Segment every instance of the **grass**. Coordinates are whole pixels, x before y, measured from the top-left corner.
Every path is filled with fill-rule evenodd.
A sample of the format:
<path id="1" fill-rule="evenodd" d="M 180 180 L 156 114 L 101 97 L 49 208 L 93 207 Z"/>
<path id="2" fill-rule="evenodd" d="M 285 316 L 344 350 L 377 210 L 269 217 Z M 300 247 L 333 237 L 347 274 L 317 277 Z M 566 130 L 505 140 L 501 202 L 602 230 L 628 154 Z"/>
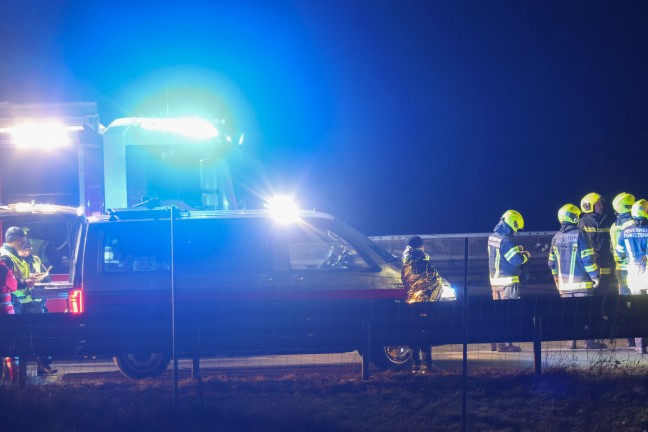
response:
<path id="1" fill-rule="evenodd" d="M 188 379 L 180 382 L 178 403 L 174 409 L 172 383 L 152 380 L 115 382 L 105 381 L 91 384 L 31 386 L 21 389 L 7 385 L 0 386 L 0 404 L 4 413 L 1 430 L 30 431 L 201 431 L 447 431 L 460 430 L 462 421 L 462 376 L 438 371 L 430 375 L 416 377 L 406 373 L 380 373 L 365 383 L 354 376 L 301 375 L 238 377 L 212 376 L 203 379 L 202 402 L 197 384 Z M 538 377 L 528 374 L 512 374 L 490 369 L 482 371 L 472 370 L 467 382 L 467 431 L 569 430 L 573 431 L 648 431 L 648 380 L 645 367 L 637 368 L 599 372 L 555 370 Z"/>

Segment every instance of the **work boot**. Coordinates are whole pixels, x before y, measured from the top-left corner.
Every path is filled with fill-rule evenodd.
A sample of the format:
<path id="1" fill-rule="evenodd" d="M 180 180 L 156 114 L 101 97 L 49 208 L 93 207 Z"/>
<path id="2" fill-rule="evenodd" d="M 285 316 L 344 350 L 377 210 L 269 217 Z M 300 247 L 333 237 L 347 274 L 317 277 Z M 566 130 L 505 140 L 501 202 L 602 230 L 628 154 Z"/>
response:
<path id="1" fill-rule="evenodd" d="M 37 368 L 37 375 L 40 376 L 49 376 L 56 375 L 57 373 L 57 369 L 53 369 L 50 365 L 39 365 Z"/>
<path id="2" fill-rule="evenodd" d="M 627 338 L 627 347 L 633 348 L 636 347 L 635 340 L 632 338 Z"/>
<path id="3" fill-rule="evenodd" d="M 605 344 L 597 341 L 591 340 L 592 341 L 588 341 L 590 340 L 586 341 L 586 348 L 596 350 L 605 349 L 608 347 Z"/>
<path id="4" fill-rule="evenodd" d="M 497 344 L 495 343 L 491 343 L 491 351 L 497 351 Z"/>
<path id="5" fill-rule="evenodd" d="M 421 370 L 421 369 L 420 365 L 416 364 L 414 364 L 412 368 L 412 374 L 419 374 Z"/>
<path id="6" fill-rule="evenodd" d="M 647 349 L 646 338 L 635 338 L 635 347 L 636 345 L 635 351 L 639 354 L 645 354 L 647 353 Z"/>
<path id="7" fill-rule="evenodd" d="M 571 340 L 568 346 L 569 349 L 573 349 L 572 350 L 577 348 L 577 344 L 576 340 L 572 340 L 572 342 Z"/>
<path id="8" fill-rule="evenodd" d="M 502 347 L 498 347 L 498 352 L 521 352 L 521 347 L 513 345 L 512 343 L 507 343 L 509 344 L 501 344 L 503 345 Z"/>

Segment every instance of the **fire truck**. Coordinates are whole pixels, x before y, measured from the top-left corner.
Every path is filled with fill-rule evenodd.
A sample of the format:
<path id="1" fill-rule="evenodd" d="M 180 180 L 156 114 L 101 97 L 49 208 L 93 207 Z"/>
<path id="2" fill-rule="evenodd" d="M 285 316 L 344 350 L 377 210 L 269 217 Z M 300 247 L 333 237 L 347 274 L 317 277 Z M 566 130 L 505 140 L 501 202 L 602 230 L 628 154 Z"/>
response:
<path id="1" fill-rule="evenodd" d="M 94 102 L 27 104 L 0 103 L 0 232 L 4 233 L 9 226 L 23 227 L 32 239 L 33 253 L 41 258 L 46 267 L 51 267 L 52 279 L 61 286 L 48 285 L 49 291 L 39 294 L 48 299 L 49 311 L 66 311 L 64 289 L 69 277 L 69 262 L 80 216 L 104 214 L 107 209 L 172 204 L 188 210 L 231 210 L 240 208 L 230 170 L 230 162 L 235 159 L 241 161 L 243 136 L 228 133 L 224 121 L 198 118 L 153 118 L 133 117 L 116 119 L 106 127 L 100 123 L 97 106 Z"/>

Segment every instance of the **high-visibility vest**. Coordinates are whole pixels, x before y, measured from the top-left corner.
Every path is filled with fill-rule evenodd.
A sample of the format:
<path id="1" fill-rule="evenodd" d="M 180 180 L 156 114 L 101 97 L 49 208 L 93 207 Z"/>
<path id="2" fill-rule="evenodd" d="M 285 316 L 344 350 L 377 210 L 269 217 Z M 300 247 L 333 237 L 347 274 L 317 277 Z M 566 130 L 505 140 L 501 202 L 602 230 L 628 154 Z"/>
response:
<path id="1" fill-rule="evenodd" d="M 29 264 L 24 260 L 20 257 L 15 255 L 8 250 L 4 248 L 0 248 L 0 255 L 9 257 L 12 261 L 14 270 L 14 274 L 17 275 L 17 279 L 25 279 L 29 277 L 30 273 L 29 268 Z M 27 290 L 23 290 L 17 289 L 13 294 L 19 299 L 20 303 L 28 303 L 33 301 Z"/>

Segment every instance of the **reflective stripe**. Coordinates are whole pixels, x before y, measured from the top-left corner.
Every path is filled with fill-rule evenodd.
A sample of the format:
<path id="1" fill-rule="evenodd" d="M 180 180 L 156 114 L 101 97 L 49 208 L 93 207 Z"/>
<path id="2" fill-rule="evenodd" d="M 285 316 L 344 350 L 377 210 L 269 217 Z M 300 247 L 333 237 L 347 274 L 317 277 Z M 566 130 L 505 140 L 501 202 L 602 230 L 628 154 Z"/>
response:
<path id="1" fill-rule="evenodd" d="M 519 253 L 519 248 L 520 247 L 516 246 L 512 248 L 505 254 L 505 259 L 508 261 L 510 261 L 516 253 Z"/>
<path id="2" fill-rule="evenodd" d="M 586 249 L 582 251 L 581 252 L 581 258 L 585 258 L 594 254 L 594 251 L 591 247 L 590 249 Z"/>
<path id="3" fill-rule="evenodd" d="M 567 283 L 572 284 L 573 284 L 573 280 L 574 276 L 575 268 L 577 254 L 578 244 L 574 243 L 572 247 L 572 251 L 570 263 L 569 282 Z"/>
<path id="4" fill-rule="evenodd" d="M 490 279 L 491 286 L 506 286 L 511 285 L 515 283 L 519 283 L 519 276 L 509 276 L 511 277 L 491 278 Z"/>
<path id="5" fill-rule="evenodd" d="M 597 232 L 597 229 L 594 227 L 590 227 L 586 226 L 581 228 L 584 232 L 593 233 Z"/>
<path id="6" fill-rule="evenodd" d="M 570 283 L 562 284 L 564 283 L 559 283 L 559 288 L 558 286 L 559 291 L 570 291 L 582 289 L 592 289 L 592 285 L 593 286 L 591 281 L 588 281 L 584 282 Z"/>
<path id="7" fill-rule="evenodd" d="M 495 272 L 492 279 L 494 278 L 498 278 L 499 276 L 499 271 L 500 257 L 500 253 L 499 249 L 496 249 L 495 269 Z"/>
<path id="8" fill-rule="evenodd" d="M 610 268 L 605 268 L 601 267 L 600 270 L 600 274 L 603 275 L 608 275 L 612 273 Z"/>
<path id="9" fill-rule="evenodd" d="M 594 265 L 586 266 L 585 267 L 586 272 L 591 273 L 595 272 L 596 271 L 598 266 L 596 264 L 592 264 Z M 608 270 L 607 268 L 608 272 L 607 274 L 609 274 L 609 268 Z"/>
<path id="10" fill-rule="evenodd" d="M 610 232 L 610 228 L 598 228 L 598 232 L 603 233 L 608 232 L 608 233 Z"/>

